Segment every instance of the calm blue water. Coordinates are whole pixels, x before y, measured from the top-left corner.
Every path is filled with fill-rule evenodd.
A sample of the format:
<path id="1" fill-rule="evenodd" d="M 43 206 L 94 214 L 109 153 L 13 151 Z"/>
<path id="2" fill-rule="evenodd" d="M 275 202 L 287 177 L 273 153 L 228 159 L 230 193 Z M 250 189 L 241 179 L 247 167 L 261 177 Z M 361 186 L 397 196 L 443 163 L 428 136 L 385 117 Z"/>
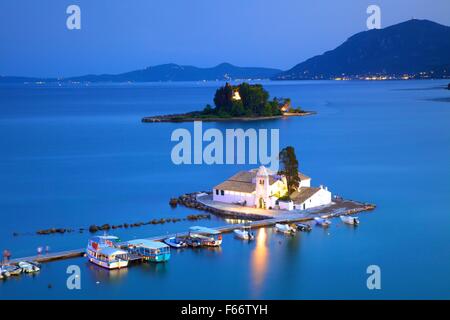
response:
<path id="1" fill-rule="evenodd" d="M 450 96 L 449 92 L 440 88 L 446 81 L 338 82 L 264 82 L 272 96 L 291 97 L 294 104 L 319 113 L 310 117 L 251 123 L 206 123 L 203 128 L 280 128 L 280 146 L 292 145 L 296 149 L 302 171 L 313 178 L 312 184 L 325 184 L 334 192 L 347 198 L 377 203 L 376 211 L 360 215 L 361 225 L 355 229 L 346 226 L 336 220 L 327 231 L 315 227 L 311 233 L 287 238 L 262 228 L 254 243 L 243 243 L 226 234 L 221 250 L 185 250 L 174 253 L 170 262 L 164 265 L 136 265 L 118 272 L 109 272 L 86 263 L 83 258 L 45 264 L 39 275 L 14 278 L 0 282 L 0 298 L 142 298 L 147 299 L 178 298 L 285 298 L 289 299 L 362 298 L 450 298 L 450 213 L 448 202 L 450 191 L 450 103 L 431 100 Z M 187 192 L 209 189 L 235 172 L 250 166 L 209 165 L 174 166 L 170 159 L 170 132 L 179 127 L 192 129 L 192 123 L 176 124 L 141 124 L 142 116 L 190 111 L 210 103 L 215 90 L 221 83 L 179 83 L 173 84 L 70 86 L 0 86 L 0 249 L 8 248 L 16 257 L 35 253 L 37 246 L 49 245 L 52 250 L 84 247 L 89 233 L 42 236 L 34 235 L 35 230 L 53 227 L 87 227 L 91 224 L 135 222 L 167 217 L 182 217 L 197 212 L 181 207 L 172 210 L 168 205 L 169 198 Z M 118 230 L 114 233 L 125 239 L 182 231 L 194 224 L 217 226 L 227 222 L 214 217 L 197 223 L 183 222 Z M 80 265 L 82 272 L 82 291 L 69 291 L 66 287 L 66 267 L 72 264 Z M 366 267 L 373 264 L 380 265 L 382 274 L 382 290 L 371 291 L 366 288 Z"/>

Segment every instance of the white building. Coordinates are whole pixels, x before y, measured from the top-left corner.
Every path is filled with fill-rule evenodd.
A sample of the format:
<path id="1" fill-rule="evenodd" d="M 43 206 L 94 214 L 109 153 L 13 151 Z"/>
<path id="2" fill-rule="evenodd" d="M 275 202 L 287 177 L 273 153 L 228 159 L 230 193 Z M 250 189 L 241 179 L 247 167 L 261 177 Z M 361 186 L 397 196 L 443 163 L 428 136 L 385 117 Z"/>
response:
<path id="1" fill-rule="evenodd" d="M 311 178 L 299 172 L 300 181 L 298 188 L 290 196 L 290 200 L 282 200 L 281 198 L 287 195 L 288 192 L 286 178 L 271 172 L 262 165 L 259 169 L 255 169 L 248 171 L 241 171 L 213 188 L 213 201 L 238 204 L 257 208 L 291 210 L 298 209 L 302 210 L 331 203 L 331 192 L 325 187 L 311 187 Z"/>

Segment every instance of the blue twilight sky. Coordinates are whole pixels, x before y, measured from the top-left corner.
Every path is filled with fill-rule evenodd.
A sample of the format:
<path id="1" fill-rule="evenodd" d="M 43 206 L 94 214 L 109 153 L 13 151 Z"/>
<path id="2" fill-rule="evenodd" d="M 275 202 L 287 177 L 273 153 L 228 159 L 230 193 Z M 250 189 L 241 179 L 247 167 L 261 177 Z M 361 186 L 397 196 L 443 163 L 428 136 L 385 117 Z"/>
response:
<path id="1" fill-rule="evenodd" d="M 146 66 L 171 62 L 205 67 L 227 62 L 243 66 L 265 66 L 286 69 L 312 56 L 333 48 L 355 33 L 366 29 L 366 8 L 371 4 L 380 5 L 382 28 L 411 18 L 428 19 L 450 26 L 450 0 L 244 0 L 20 0 L 0 0 L 0 75 L 52 76 L 71 76 L 89 73 L 117 73 L 142 68 Z M 66 25 L 66 9 L 71 3 L 81 7 L 81 30 L 67 30 Z"/>

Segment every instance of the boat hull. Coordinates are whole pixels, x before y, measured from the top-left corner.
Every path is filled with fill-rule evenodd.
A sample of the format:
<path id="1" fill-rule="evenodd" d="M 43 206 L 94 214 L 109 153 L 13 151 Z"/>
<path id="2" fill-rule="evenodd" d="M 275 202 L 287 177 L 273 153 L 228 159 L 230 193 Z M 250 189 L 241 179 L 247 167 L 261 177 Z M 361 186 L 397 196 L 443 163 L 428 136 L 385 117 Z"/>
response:
<path id="1" fill-rule="evenodd" d="M 126 260 L 121 260 L 109 262 L 101 260 L 98 259 L 92 256 L 88 255 L 88 258 L 90 262 L 99 266 L 110 270 L 115 269 L 126 268 L 128 265 L 128 261 Z"/>
<path id="2" fill-rule="evenodd" d="M 144 256 L 144 260 L 151 262 L 165 262 L 169 260 L 171 255 L 170 253 L 166 253 L 164 254 L 159 254 L 155 256 L 145 257 Z"/>

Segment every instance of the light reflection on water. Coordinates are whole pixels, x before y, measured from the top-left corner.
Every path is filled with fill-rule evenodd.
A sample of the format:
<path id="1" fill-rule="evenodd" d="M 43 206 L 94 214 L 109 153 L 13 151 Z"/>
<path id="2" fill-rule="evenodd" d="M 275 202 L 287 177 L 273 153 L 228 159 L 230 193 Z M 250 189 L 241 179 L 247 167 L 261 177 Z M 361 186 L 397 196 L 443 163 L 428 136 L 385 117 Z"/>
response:
<path id="1" fill-rule="evenodd" d="M 268 265 L 268 256 L 267 235 L 267 231 L 265 228 L 261 228 L 257 233 L 256 238 L 256 246 L 251 255 L 251 267 L 252 281 L 253 295 L 256 297 L 260 295 L 263 283 L 265 278 Z"/>

